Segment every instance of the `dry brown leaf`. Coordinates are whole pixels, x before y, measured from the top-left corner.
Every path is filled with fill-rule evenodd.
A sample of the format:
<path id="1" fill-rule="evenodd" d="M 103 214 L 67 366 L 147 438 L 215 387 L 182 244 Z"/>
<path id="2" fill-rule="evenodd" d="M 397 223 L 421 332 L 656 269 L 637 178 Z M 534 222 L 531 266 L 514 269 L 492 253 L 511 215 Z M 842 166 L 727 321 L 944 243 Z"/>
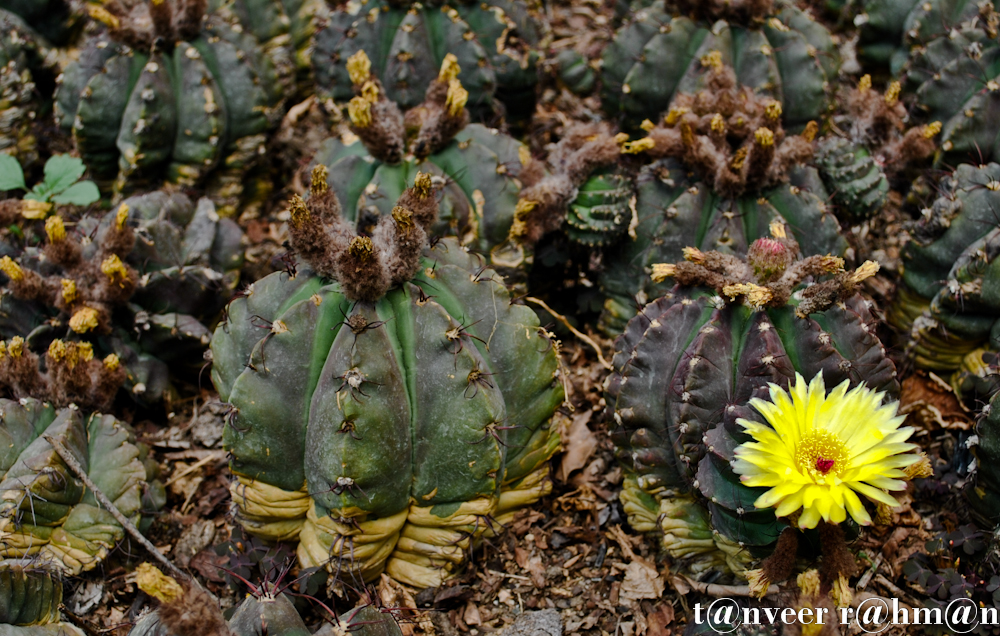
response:
<path id="1" fill-rule="evenodd" d="M 648 636 L 669 636 L 672 631 L 670 627 L 674 620 L 674 609 L 672 605 L 669 601 L 664 600 L 658 605 L 647 615 L 648 631 Z"/>
<path id="2" fill-rule="evenodd" d="M 908 423 L 918 425 L 927 430 L 933 430 L 941 428 L 967 430 L 972 426 L 972 421 L 965 409 L 954 393 L 950 385 L 931 372 L 929 375 L 915 374 L 903 380 L 900 393 L 901 413 L 908 415 Z"/>
<path id="3" fill-rule="evenodd" d="M 620 598 L 627 601 L 635 601 L 643 599 L 657 599 L 661 597 L 665 588 L 663 579 L 655 568 L 644 560 L 637 558 L 628 563 L 620 591 Z"/>
<path id="4" fill-rule="evenodd" d="M 565 484 L 571 473 L 586 466 L 598 444 L 598 440 L 595 434 L 589 429 L 588 424 L 594 412 L 589 410 L 575 414 L 563 440 L 565 451 L 561 459 L 557 473 L 557 478 Z"/>
<path id="5" fill-rule="evenodd" d="M 466 605 L 463 617 L 465 623 L 470 626 L 475 626 L 482 625 L 483 621 L 478 607 L 471 599 Z"/>

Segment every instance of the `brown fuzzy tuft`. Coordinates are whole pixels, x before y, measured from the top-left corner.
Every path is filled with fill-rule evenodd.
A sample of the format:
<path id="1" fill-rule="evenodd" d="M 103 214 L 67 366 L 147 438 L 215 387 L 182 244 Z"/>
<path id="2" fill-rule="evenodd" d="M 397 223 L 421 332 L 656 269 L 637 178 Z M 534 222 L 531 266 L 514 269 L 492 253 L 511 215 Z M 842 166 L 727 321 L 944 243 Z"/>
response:
<path id="1" fill-rule="evenodd" d="M 311 191 L 314 195 L 306 202 L 296 195 L 292 201 L 289 227 L 292 249 L 320 275 L 336 279 L 347 297 L 354 301 L 373 302 L 384 296 L 391 286 L 410 280 L 419 270 L 421 253 L 427 244 L 428 232 L 437 219 L 438 212 L 437 187 L 428 173 L 417 173 L 414 185 L 403 192 L 390 215 L 380 219 L 370 237 L 357 235 L 342 217 L 335 193 L 327 187 L 325 167 L 318 167 L 313 172 Z"/>
<path id="2" fill-rule="evenodd" d="M 801 135 L 787 135 L 781 125 L 781 105 L 773 99 L 758 95 L 748 87 L 738 85 L 734 71 L 708 53 L 702 63 L 709 67 L 706 88 L 695 94 L 678 94 L 659 126 L 649 129 L 647 138 L 626 144 L 625 152 L 644 152 L 653 158 L 672 157 L 679 158 L 700 173 L 710 184 L 712 188 L 726 196 L 738 196 L 746 192 L 772 187 L 787 180 L 790 168 L 812 158 L 815 126 L 811 126 Z"/>
<path id="3" fill-rule="evenodd" d="M 780 535 L 774 550 L 771 555 L 761 562 L 760 567 L 768 581 L 775 583 L 785 580 L 791 575 L 794 568 L 798 544 L 798 530 L 788 526 Z"/>
<path id="4" fill-rule="evenodd" d="M 845 271 L 843 258 L 816 255 L 794 260 L 800 253 L 798 244 L 787 232 L 783 224 L 774 221 L 771 227 L 772 237 L 765 240 L 773 244 L 770 251 L 776 252 L 779 245 L 783 253 L 781 258 L 770 259 L 765 263 L 757 253 L 751 257 L 739 257 L 714 251 L 703 252 L 695 248 L 684 248 L 686 262 L 674 264 L 653 264 L 652 280 L 659 282 L 671 276 L 680 284 L 688 286 L 709 286 L 731 300 L 742 296 L 751 307 L 782 307 L 788 303 L 795 288 L 807 278 L 833 277 L 802 289 L 801 300 L 796 307 L 796 315 L 802 319 L 812 313 L 820 312 L 856 293 L 863 281 L 872 276 L 880 269 L 875 261 L 867 261 L 854 271 Z M 753 244 L 760 247 L 762 238 Z"/>
<path id="5" fill-rule="evenodd" d="M 843 530 L 838 524 L 833 524 L 821 521 L 818 527 L 822 556 L 822 562 L 820 570 L 821 580 L 824 587 L 832 587 L 835 581 L 840 577 L 848 578 L 858 573 L 858 567 L 854 555 L 847 546 Z"/>
<path id="6" fill-rule="evenodd" d="M 773 0 L 675 0 L 673 3 L 682 14 L 698 20 L 713 22 L 720 20 L 731 21 L 743 25 L 747 25 L 760 22 L 773 13 Z"/>
<path id="7" fill-rule="evenodd" d="M 552 147 L 548 157 L 547 166 L 536 160 L 529 160 L 521 174 L 523 186 L 515 214 L 515 222 L 511 229 L 511 236 L 519 241 L 529 244 L 537 243 L 544 235 L 560 227 L 565 218 L 566 207 L 575 196 L 578 188 L 596 169 L 612 164 L 620 159 L 621 153 L 618 141 L 607 124 L 576 123 L 568 127 L 562 139 Z"/>
<path id="8" fill-rule="evenodd" d="M 396 164 L 402 159 L 405 149 L 405 136 L 403 115 L 395 103 L 387 99 L 384 88 L 377 78 L 371 77 L 363 86 L 354 88 L 358 94 L 348 105 L 348 112 L 352 130 L 362 141 L 373 157 L 390 164 Z"/>
<path id="9" fill-rule="evenodd" d="M 836 118 L 837 123 L 846 129 L 847 135 L 851 140 L 868 148 L 887 176 L 891 178 L 904 170 L 911 164 L 927 159 L 933 155 L 937 146 L 934 140 L 941 130 L 941 125 L 938 121 L 905 130 L 906 108 L 899 98 L 899 82 L 892 82 L 883 93 L 872 88 L 870 76 L 865 75 L 854 88 L 846 90 L 839 102 L 844 105 L 844 113 Z"/>
<path id="10" fill-rule="evenodd" d="M 456 134 L 466 127 L 471 119 L 465 104 L 468 94 L 457 79 L 443 80 L 439 78 L 432 81 L 425 94 L 425 102 L 407 113 L 407 128 L 417 130 L 416 138 L 412 145 L 412 152 L 418 158 L 423 159 L 439 151 L 449 144 Z"/>

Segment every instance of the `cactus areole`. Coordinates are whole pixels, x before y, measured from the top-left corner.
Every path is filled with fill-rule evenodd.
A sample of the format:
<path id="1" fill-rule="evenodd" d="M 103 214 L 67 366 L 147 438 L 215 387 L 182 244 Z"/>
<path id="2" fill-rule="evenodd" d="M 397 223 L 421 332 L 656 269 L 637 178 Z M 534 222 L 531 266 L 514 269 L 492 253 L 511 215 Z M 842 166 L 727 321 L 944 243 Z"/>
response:
<path id="1" fill-rule="evenodd" d="M 738 446 L 750 440 L 737 420 L 763 421 L 748 402 L 755 397 L 767 399 L 769 382 L 786 388 L 798 373 L 811 379 L 821 374 L 830 387 L 846 381 L 893 394 L 897 389 L 894 367 L 873 331 L 873 319 L 867 303 L 855 291 L 860 281 L 877 271 L 877 264 L 867 263 L 856 271 L 845 271 L 841 259 L 830 256 L 800 257 L 798 246 L 780 222 L 772 224 L 772 237 L 755 240 L 746 258 L 688 248 L 686 263 L 654 265 L 653 279 L 673 278 L 680 285 L 639 312 L 616 342 L 613 373 L 607 384 L 608 419 L 616 428 L 611 436 L 628 474 L 621 497 L 633 528 L 655 533 L 681 568 L 693 573 L 720 568 L 742 575 L 753 560 L 769 555 L 786 525 L 772 510 L 754 506 L 765 489 L 746 486 L 732 468 Z M 816 470 L 830 469 L 834 455 L 817 460 Z M 804 287 L 808 279 L 821 281 Z"/>
<path id="2" fill-rule="evenodd" d="M 256 282 L 232 303 L 213 340 L 213 381 L 231 410 L 224 439 L 237 480 L 231 489 L 244 529 L 266 539 L 300 539 L 298 554 L 302 566 L 326 565 L 333 572 L 351 570 L 369 579 L 385 571 L 396 579 L 418 587 L 438 585 L 463 560 L 469 545 L 551 490 L 546 462 L 560 445 L 551 419 L 564 397 L 556 351 L 531 310 L 513 304 L 500 278 L 449 238 L 427 250 L 427 229 L 436 221 L 438 192 L 429 175 L 421 172 L 369 235 L 357 235 L 344 219 L 322 166 L 314 169 L 310 200 L 293 199 L 291 213 L 292 248 L 312 269 L 291 276 L 281 271 Z"/>

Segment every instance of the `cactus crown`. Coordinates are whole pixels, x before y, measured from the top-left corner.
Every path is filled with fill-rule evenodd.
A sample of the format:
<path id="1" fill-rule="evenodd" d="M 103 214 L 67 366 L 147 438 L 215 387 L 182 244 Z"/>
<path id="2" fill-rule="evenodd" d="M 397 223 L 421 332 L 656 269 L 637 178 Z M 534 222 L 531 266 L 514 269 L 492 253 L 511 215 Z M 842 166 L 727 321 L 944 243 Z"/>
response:
<path id="1" fill-rule="evenodd" d="M 626 153 L 646 153 L 654 158 L 675 157 L 697 169 L 716 191 L 727 196 L 737 196 L 749 191 L 771 187 L 787 180 L 789 169 L 812 158 L 813 148 L 812 143 L 818 130 L 816 122 L 810 122 L 800 135 L 787 135 L 781 125 L 782 108 L 779 101 L 756 94 L 751 88 L 738 84 L 734 70 L 723 65 L 719 52 L 711 52 L 702 57 L 702 65 L 708 69 L 707 87 L 695 94 L 678 94 L 659 125 L 646 124 L 648 137 L 624 145 Z"/>
<path id="2" fill-rule="evenodd" d="M 326 183 L 327 169 L 321 165 L 313 169 L 309 201 L 295 195 L 290 206 L 291 219 L 290 230 L 292 247 L 319 275 L 338 280 L 347 298 L 355 301 L 374 302 L 383 296 L 393 286 L 412 279 L 419 269 L 421 252 L 428 242 L 428 233 L 438 214 L 437 187 L 428 173 L 416 174 L 413 186 L 405 190 L 389 215 L 381 217 L 370 236 L 359 235 L 343 217 L 336 194 Z"/>
<path id="3" fill-rule="evenodd" d="M 122 260 L 133 248 L 136 234 L 128 224 L 128 206 L 123 204 L 99 243 L 96 255 L 92 258 L 83 258 L 83 244 L 72 234 L 67 232 L 64 221 L 59 217 L 51 217 L 44 223 L 48 241 L 43 250 L 45 260 L 62 271 L 45 276 L 6 256 L 0 259 L 0 270 L 9 278 L 8 287 L 15 298 L 52 307 L 67 316 L 70 330 L 83 336 L 95 333 L 106 334 L 111 332 L 113 309 L 128 302 L 136 287 L 139 275 Z M 43 395 L 59 407 L 69 404 L 106 408 L 125 379 L 125 371 L 116 355 L 109 355 L 104 360 L 95 359 L 92 344 L 85 342 L 53 340 L 45 356 L 47 373 L 40 372 L 39 356 L 28 349 L 19 336 L 0 343 L 0 387 L 19 397 Z"/>
<path id="4" fill-rule="evenodd" d="M 560 227 L 566 216 L 567 205 L 577 196 L 579 187 L 590 177 L 593 171 L 616 162 L 620 157 L 620 138 L 613 134 L 609 125 L 602 123 L 579 123 L 568 126 L 563 137 L 550 151 L 546 162 L 529 159 L 521 175 L 523 186 L 515 213 L 515 220 L 510 232 L 513 239 L 531 244 L 536 243 L 543 235 Z"/>
<path id="5" fill-rule="evenodd" d="M 726 20 L 746 25 L 763 21 L 769 15 L 773 12 L 774 0 L 677 0 L 673 3 L 681 15 L 686 15 L 702 21 L 715 22 L 719 20 Z"/>
<path id="6" fill-rule="evenodd" d="M 129 9 L 117 0 L 108 0 L 102 5 L 93 6 L 90 10 L 91 17 L 103 23 L 107 26 L 112 37 L 133 48 L 149 49 L 155 45 L 171 49 L 176 42 L 194 39 L 201 32 L 203 19 L 207 10 L 207 0 L 151 0 L 137 3 Z"/>
<path id="7" fill-rule="evenodd" d="M 652 279 L 658 283 L 672 276 L 680 285 L 712 287 L 730 300 L 743 296 L 749 306 L 756 308 L 785 306 L 789 301 L 796 287 L 808 277 L 818 277 L 832 274 L 833 278 L 811 285 L 803 290 L 795 313 L 800 317 L 822 311 L 853 294 L 861 282 L 878 272 L 879 266 L 875 261 L 867 261 L 855 271 L 844 271 L 844 261 L 840 257 L 815 255 L 796 260 L 800 247 L 779 220 L 771 224 L 771 237 L 760 238 L 752 243 L 745 258 L 713 251 L 706 252 L 690 247 L 684 250 L 686 261 L 675 264 L 653 264 Z"/>
<path id="8" fill-rule="evenodd" d="M 362 49 L 348 59 L 347 65 L 355 96 L 348 104 L 348 114 L 352 130 L 362 141 L 374 157 L 391 164 L 398 163 L 408 149 L 418 158 L 425 158 L 443 148 L 470 122 L 470 116 L 465 107 L 469 94 L 457 78 L 460 69 L 456 57 L 451 54 L 446 55 L 438 76 L 427 89 L 424 102 L 403 114 L 395 103 L 388 99 L 386 91 L 378 78 L 371 74 L 371 61 Z"/>

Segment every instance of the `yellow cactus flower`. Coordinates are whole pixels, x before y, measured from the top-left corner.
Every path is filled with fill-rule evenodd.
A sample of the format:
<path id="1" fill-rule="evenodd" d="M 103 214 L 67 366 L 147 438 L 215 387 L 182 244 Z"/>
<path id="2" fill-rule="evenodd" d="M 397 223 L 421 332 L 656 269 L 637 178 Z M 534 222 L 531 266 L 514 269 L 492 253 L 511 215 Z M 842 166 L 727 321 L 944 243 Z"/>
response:
<path id="1" fill-rule="evenodd" d="M 102 261 L 101 266 L 101 270 L 112 283 L 117 282 L 122 285 L 129 275 L 124 264 L 117 255 L 111 254 Z"/>
<path id="2" fill-rule="evenodd" d="M 23 200 L 21 211 L 22 216 L 28 219 L 41 219 L 46 217 L 48 213 L 52 208 L 52 204 L 46 202 L 31 200 Z"/>
<path id="3" fill-rule="evenodd" d="M 104 358 L 103 363 L 104 367 L 109 371 L 114 371 L 118 369 L 120 365 L 120 361 L 119 357 L 115 354 L 110 354 Z"/>
<path id="4" fill-rule="evenodd" d="M 362 85 L 370 78 L 371 63 L 369 58 L 363 50 L 359 50 L 358 52 L 348 58 L 347 65 L 348 74 L 351 80 L 354 85 Z"/>
<path id="5" fill-rule="evenodd" d="M 458 79 L 450 80 L 446 96 L 446 107 L 450 116 L 455 117 L 460 116 L 468 100 L 469 94 Z"/>
<path id="6" fill-rule="evenodd" d="M 129 207 L 126 203 L 122 203 L 119 207 L 115 219 L 115 224 L 117 229 L 120 230 L 124 229 L 129 217 Z"/>
<path id="7" fill-rule="evenodd" d="M 45 231 L 50 242 L 55 243 L 65 240 L 66 234 L 65 225 L 61 217 L 53 216 L 46 220 L 45 225 Z"/>
<path id="8" fill-rule="evenodd" d="M 849 515 L 862 526 L 873 522 L 858 495 L 894 507 L 900 505 L 888 492 L 904 490 L 906 475 L 904 469 L 920 460 L 920 456 L 912 452 L 917 446 L 906 441 L 914 431 L 911 427 L 900 427 L 906 417 L 897 415 L 898 402 L 882 404 L 883 392 L 877 392 L 862 385 L 850 390 L 847 380 L 828 393 L 821 373 L 808 382 L 798 373 L 789 393 L 775 384 L 770 384 L 770 401 L 754 398 L 750 402 L 768 424 L 741 419 L 737 421 L 753 439 L 736 448 L 733 468 L 746 486 L 770 488 L 755 501 L 756 508 L 776 508 L 775 515 L 785 518 L 800 510 L 798 526 L 804 529 L 816 527 L 821 519 L 831 523 L 842 523 Z"/>
<path id="9" fill-rule="evenodd" d="M 626 143 L 622 145 L 622 152 L 626 154 L 638 154 L 655 148 L 655 142 L 652 138 L 646 137 L 638 140 Z"/>
<path id="10" fill-rule="evenodd" d="M 68 305 L 70 305 L 76 301 L 79 297 L 77 286 L 75 281 L 71 279 L 61 279 L 62 295 L 63 301 Z"/>
<path id="11" fill-rule="evenodd" d="M 83 307 L 75 312 L 69 321 L 69 325 L 72 330 L 77 333 L 83 333 L 95 329 L 99 326 L 99 314 L 95 309 L 88 307 Z"/>
<path id="12" fill-rule="evenodd" d="M 443 60 L 439 73 L 438 80 L 445 83 L 449 83 L 457 78 L 461 70 L 457 57 L 453 53 L 448 53 Z"/>
<path id="13" fill-rule="evenodd" d="M 372 120 L 371 113 L 371 103 L 363 97 L 358 96 L 353 98 L 348 104 L 348 112 L 351 123 L 358 128 L 366 128 L 371 125 Z"/>
<path id="14" fill-rule="evenodd" d="M 673 277 L 676 273 L 676 265 L 668 263 L 654 263 L 652 267 L 651 279 L 657 283 L 662 282 L 669 277 Z"/>
<path id="15" fill-rule="evenodd" d="M 9 278 L 13 281 L 21 281 L 24 277 L 24 272 L 20 265 L 8 256 L 3 256 L 0 260 L 0 270 Z"/>

